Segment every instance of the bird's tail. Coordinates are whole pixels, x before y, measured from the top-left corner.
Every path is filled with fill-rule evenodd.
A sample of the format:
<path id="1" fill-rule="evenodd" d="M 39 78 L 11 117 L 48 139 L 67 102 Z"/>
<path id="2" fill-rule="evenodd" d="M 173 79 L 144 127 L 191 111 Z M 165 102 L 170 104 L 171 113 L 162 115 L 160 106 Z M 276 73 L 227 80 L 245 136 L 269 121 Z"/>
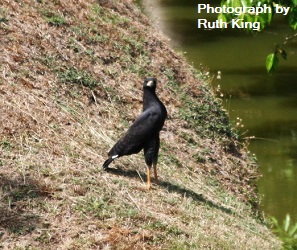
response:
<path id="1" fill-rule="evenodd" d="M 105 171 L 107 169 L 109 165 L 114 159 L 110 157 L 111 158 L 109 158 L 104 162 L 103 166 L 102 166 Z"/>

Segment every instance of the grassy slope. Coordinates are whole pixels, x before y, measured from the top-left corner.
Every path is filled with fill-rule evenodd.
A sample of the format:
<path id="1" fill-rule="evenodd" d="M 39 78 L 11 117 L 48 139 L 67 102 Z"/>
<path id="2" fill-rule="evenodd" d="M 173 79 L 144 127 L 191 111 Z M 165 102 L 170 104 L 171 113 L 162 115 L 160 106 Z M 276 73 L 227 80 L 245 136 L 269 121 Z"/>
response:
<path id="1" fill-rule="evenodd" d="M 169 48 L 160 34 L 150 26 L 149 22 L 130 1 L 102 1 L 100 6 L 95 0 L 65 1 L 3 0 L 0 9 L 0 115 L 0 248 L 11 249 L 190 249 L 204 248 L 219 249 L 280 249 L 280 244 L 268 229 L 254 218 L 251 207 L 257 203 L 254 181 L 258 175 L 255 165 L 247 156 L 244 149 L 239 148 L 236 136 L 218 102 L 213 96 L 206 83 L 207 77 L 191 68 L 184 59 Z M 144 162 L 141 154 L 117 160 L 113 166 L 117 169 L 111 173 L 102 172 L 101 166 L 110 147 L 141 111 L 142 81 L 145 76 L 155 76 L 159 79 L 158 94 L 165 104 L 169 113 L 169 117 L 161 134 L 162 144 L 159 163 L 160 184 L 148 193 L 140 189 L 145 185 Z"/>

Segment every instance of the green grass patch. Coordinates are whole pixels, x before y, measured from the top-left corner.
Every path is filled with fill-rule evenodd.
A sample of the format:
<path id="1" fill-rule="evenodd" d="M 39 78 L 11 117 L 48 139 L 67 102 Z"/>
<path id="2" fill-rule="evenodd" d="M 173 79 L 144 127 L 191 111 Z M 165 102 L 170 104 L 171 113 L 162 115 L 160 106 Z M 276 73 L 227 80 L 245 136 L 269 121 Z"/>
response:
<path id="1" fill-rule="evenodd" d="M 88 72 L 84 70 L 80 70 L 74 67 L 70 67 L 63 71 L 58 75 L 61 82 L 68 84 L 68 83 L 72 84 L 76 84 L 84 86 L 90 88 L 90 89 L 94 89 L 98 84 L 97 80 Z"/>
<path id="2" fill-rule="evenodd" d="M 68 24 L 67 23 L 66 19 L 59 13 L 55 13 L 48 11 L 47 11 L 43 12 L 43 14 L 45 19 L 48 23 L 49 24 L 53 26 L 58 26 L 56 27 L 60 26 Z"/>
<path id="3" fill-rule="evenodd" d="M 1 149 L 6 151 L 10 151 L 13 147 L 12 143 L 6 140 L 0 142 L 0 147 Z"/>
<path id="4" fill-rule="evenodd" d="M 3 23 L 7 23 L 8 21 L 7 14 L 7 10 L 2 8 L 0 8 L 0 24 Z"/>

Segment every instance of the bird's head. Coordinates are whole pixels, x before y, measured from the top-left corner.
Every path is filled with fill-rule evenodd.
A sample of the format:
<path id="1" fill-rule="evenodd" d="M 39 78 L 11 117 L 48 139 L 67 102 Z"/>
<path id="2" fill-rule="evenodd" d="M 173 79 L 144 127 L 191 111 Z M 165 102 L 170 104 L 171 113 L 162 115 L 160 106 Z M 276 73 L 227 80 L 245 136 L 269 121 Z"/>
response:
<path id="1" fill-rule="evenodd" d="M 157 81 L 157 79 L 156 78 L 148 77 L 150 78 L 146 78 L 144 81 L 143 87 L 144 89 L 147 88 L 154 90 L 156 89 Z"/>

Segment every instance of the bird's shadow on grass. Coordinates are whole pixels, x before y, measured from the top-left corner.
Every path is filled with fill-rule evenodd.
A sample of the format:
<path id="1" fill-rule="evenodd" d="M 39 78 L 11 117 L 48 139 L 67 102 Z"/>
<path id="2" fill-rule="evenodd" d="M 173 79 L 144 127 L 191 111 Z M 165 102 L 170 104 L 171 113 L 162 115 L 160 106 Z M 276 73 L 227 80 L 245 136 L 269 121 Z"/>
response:
<path id="1" fill-rule="evenodd" d="M 42 185 L 40 185 L 38 181 L 27 177 L 25 183 L 23 178 L 11 178 L 0 174 L 0 189 L 1 193 L 0 202 L 0 242 L 5 230 L 6 231 L 12 233 L 20 234 L 24 234 L 29 233 L 35 229 L 37 225 L 41 223 L 40 217 L 28 209 L 26 205 L 29 199 L 35 199 L 41 196 L 48 196 Z"/>
<path id="2" fill-rule="evenodd" d="M 188 197 L 193 199 L 195 201 L 206 204 L 208 206 L 219 210 L 225 213 L 231 214 L 234 213 L 232 210 L 221 205 L 219 205 L 208 199 L 203 196 L 203 194 L 199 194 L 191 190 L 176 184 L 166 181 L 159 181 L 157 185 L 162 188 L 167 189 L 167 191 L 171 193 L 175 193 L 179 194 L 184 197 Z M 146 175 L 137 171 L 133 170 L 126 170 L 115 168 L 107 168 L 106 171 L 113 174 L 121 176 L 125 176 L 131 178 L 139 178 L 139 177 L 144 180 L 146 180 Z"/>

